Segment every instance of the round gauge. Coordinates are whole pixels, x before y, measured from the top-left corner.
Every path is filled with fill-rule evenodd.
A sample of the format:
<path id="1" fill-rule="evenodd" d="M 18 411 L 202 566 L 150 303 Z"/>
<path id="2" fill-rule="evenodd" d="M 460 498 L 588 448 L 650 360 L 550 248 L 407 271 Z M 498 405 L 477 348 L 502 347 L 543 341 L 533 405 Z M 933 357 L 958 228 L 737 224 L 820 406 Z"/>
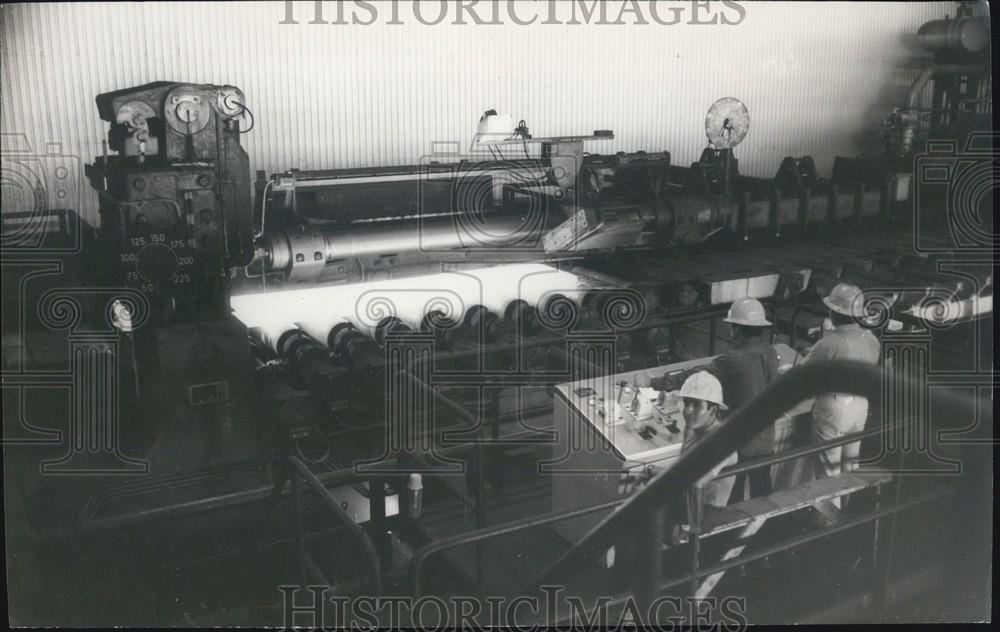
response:
<path id="1" fill-rule="evenodd" d="M 145 281 L 155 284 L 162 284 L 172 278 L 178 267 L 178 259 L 176 253 L 167 245 L 160 243 L 152 243 L 144 246 L 136 253 L 136 269 L 138 273 Z"/>
<path id="2" fill-rule="evenodd" d="M 709 144 L 718 149 L 733 148 L 743 140 L 749 129 L 749 114 L 745 105 L 738 99 L 731 97 L 725 97 L 717 101 L 710 107 L 706 116 L 705 127 Z"/>
<path id="3" fill-rule="evenodd" d="M 166 97 L 164 110 L 167 122 L 171 129 L 180 134 L 193 134 L 205 128 L 209 121 L 211 114 L 211 106 L 201 93 L 192 86 L 181 86 L 169 92 Z"/>
<path id="4" fill-rule="evenodd" d="M 230 118 L 238 116 L 242 114 L 244 110 L 244 95 L 239 89 L 233 86 L 223 86 L 218 93 L 217 105 L 219 110 L 225 117 Z"/>

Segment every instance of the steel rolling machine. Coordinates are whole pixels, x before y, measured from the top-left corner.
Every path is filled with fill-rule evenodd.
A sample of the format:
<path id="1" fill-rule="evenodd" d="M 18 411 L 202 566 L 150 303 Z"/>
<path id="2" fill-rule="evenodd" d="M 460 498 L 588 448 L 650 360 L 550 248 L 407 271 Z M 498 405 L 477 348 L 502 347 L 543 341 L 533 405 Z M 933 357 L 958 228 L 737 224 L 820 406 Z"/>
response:
<path id="1" fill-rule="evenodd" d="M 93 286 L 107 289 L 82 317 L 104 336 L 93 357 L 108 358 L 121 407 L 102 409 L 67 429 L 75 440 L 67 456 L 54 458 L 42 472 L 146 473 L 152 476 L 125 484 L 103 477 L 81 478 L 58 503 L 38 479 L 25 486 L 26 503 L 37 502 L 39 520 L 84 529 L 115 526 L 173 512 L 221 507 L 267 497 L 287 477 L 287 457 L 307 457 L 317 471 L 352 487 L 348 470 L 358 464 L 389 461 L 403 474 L 421 471 L 441 455 L 440 432 L 494 433 L 552 413 L 551 385 L 579 378 L 579 372 L 614 373 L 702 357 L 714 353 L 715 320 L 733 299 L 750 294 L 776 310 L 811 304 L 831 284 L 845 277 L 877 290 L 889 315 L 873 310 L 879 328 L 901 318 L 979 317 L 991 304 L 991 270 L 958 282 L 937 270 L 933 257 L 915 256 L 904 249 L 912 174 L 897 160 L 837 158 L 831 179 L 820 178 L 811 157 L 785 158 L 772 180 L 741 175 L 735 149 L 749 131 L 749 113 L 736 98 L 719 99 L 706 116 L 707 147 L 696 163 L 678 167 L 667 151 L 599 155 L 583 148 L 614 137 L 608 130 L 567 137 L 534 137 L 524 122 L 506 129 L 495 113 L 485 113 L 472 151 L 433 154 L 417 165 L 258 174 L 254 185 L 241 141 L 249 108 L 237 87 L 160 82 L 97 96 L 99 115 L 110 124 L 107 153 L 88 167 L 88 177 L 101 196 L 101 232 L 93 252 L 100 263 Z M 397 480 L 382 489 L 366 480 L 359 497 L 344 498 L 347 505 L 404 491 Z M 72 385 L 80 401 L 101 396 L 92 380 Z M 18 343 L 32 359 L 45 355 L 27 337 Z M 451 446 L 456 452 L 476 448 L 468 439 Z M 397 441 L 403 434 L 423 447 Z M 426 409 L 435 423 L 416 417 Z M 795 317 L 784 324 L 795 335 Z M 708 339 L 707 351 L 692 340 Z"/>

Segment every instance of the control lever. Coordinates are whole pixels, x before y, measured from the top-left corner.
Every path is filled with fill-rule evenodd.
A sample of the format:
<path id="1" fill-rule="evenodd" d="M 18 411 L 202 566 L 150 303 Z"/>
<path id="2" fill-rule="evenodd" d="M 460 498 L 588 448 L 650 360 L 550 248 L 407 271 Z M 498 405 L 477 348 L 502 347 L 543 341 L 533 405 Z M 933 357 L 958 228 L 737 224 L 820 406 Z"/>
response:
<path id="1" fill-rule="evenodd" d="M 133 107 L 125 105 L 118 112 L 116 121 L 127 129 L 129 135 L 134 136 L 138 144 L 139 155 L 138 160 L 140 164 L 144 162 L 149 134 L 149 127 L 147 118 L 142 111 L 139 111 Z"/>
<path id="2" fill-rule="evenodd" d="M 646 440 L 651 440 L 654 436 L 658 435 L 658 431 L 652 426 L 646 425 L 643 429 L 638 432 L 639 436 Z"/>

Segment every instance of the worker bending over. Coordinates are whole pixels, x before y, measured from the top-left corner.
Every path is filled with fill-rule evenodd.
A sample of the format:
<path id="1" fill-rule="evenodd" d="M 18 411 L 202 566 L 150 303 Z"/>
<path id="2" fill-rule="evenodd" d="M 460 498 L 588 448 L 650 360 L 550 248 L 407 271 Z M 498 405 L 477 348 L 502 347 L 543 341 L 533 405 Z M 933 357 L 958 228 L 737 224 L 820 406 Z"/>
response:
<path id="1" fill-rule="evenodd" d="M 840 283 L 833 288 L 829 296 L 823 298 L 823 302 L 830 309 L 830 319 L 835 328 L 815 344 L 804 359 L 803 363 L 817 363 L 835 360 L 849 360 L 878 364 L 880 357 L 880 342 L 871 332 L 861 327 L 856 320 L 863 315 L 863 293 L 857 286 L 847 283 Z M 815 398 L 812 410 L 812 432 L 815 441 L 822 442 L 863 430 L 868 416 L 868 400 L 863 397 L 840 393 L 825 393 Z M 818 453 L 814 468 L 816 478 L 830 477 L 856 469 L 860 451 L 860 442 L 854 442 L 843 446 L 832 447 Z"/>
<path id="2" fill-rule="evenodd" d="M 730 409 L 737 410 L 746 404 L 764 390 L 778 375 L 778 356 L 767 335 L 772 324 L 767 320 L 763 305 L 757 299 L 746 297 L 734 301 L 724 321 L 730 324 L 733 342 L 732 348 L 715 359 L 707 368 L 720 382 Z M 730 503 L 742 502 L 748 477 L 751 497 L 766 496 L 772 492 L 770 467 L 761 467 L 736 476 Z M 738 453 L 740 463 L 759 458 L 769 456 L 774 452 L 775 436 L 773 419 L 762 431 L 739 448 Z"/>

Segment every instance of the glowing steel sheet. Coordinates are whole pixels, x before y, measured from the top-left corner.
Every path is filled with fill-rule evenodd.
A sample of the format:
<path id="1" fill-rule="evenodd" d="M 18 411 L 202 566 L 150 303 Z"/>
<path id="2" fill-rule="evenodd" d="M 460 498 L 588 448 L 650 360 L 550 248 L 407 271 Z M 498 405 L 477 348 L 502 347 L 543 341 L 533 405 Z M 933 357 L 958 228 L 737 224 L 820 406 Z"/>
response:
<path id="1" fill-rule="evenodd" d="M 378 323 L 387 317 L 395 316 L 415 330 L 427 313 L 434 310 L 457 322 L 461 321 L 467 309 L 479 303 L 502 317 L 511 301 L 520 299 L 532 306 L 545 308 L 554 297 L 561 295 L 578 304 L 592 285 L 575 274 L 543 264 L 528 263 L 471 270 L 450 271 L 438 274 L 337 286 L 272 291 L 232 296 L 231 306 L 235 316 L 248 327 L 294 323 L 325 344 L 325 332 L 345 319 L 363 333 L 371 335 Z"/>
<path id="2" fill-rule="evenodd" d="M 319 313 L 312 315 L 301 316 L 296 323 L 305 333 L 325 346 L 329 347 L 328 341 L 331 330 L 337 325 L 350 322 L 345 315 L 334 313 Z"/>

